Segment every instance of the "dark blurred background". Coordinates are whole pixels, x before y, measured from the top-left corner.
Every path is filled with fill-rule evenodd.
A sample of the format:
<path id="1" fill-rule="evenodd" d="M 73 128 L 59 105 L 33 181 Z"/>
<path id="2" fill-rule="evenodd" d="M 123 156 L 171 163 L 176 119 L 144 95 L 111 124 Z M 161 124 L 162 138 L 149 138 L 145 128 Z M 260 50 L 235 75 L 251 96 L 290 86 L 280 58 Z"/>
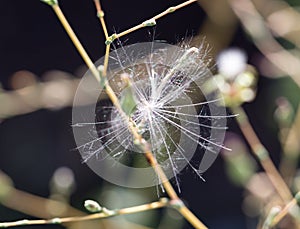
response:
<path id="1" fill-rule="evenodd" d="M 82 210 L 82 203 L 87 198 L 95 198 L 102 185 L 112 187 L 96 175 L 82 162 L 79 153 L 74 150 L 75 144 L 72 133 L 71 120 L 71 107 L 67 106 L 56 109 L 41 109 L 21 115 L 4 118 L 0 125 L 0 169 L 12 179 L 16 188 L 39 196 L 46 197 L 50 195 L 49 183 L 54 172 L 60 167 L 65 166 L 71 169 L 74 173 L 76 185 L 71 196 L 71 204 Z M 13 79 L 16 72 L 26 70 L 36 75 L 38 81 L 47 81 L 46 73 L 52 70 L 57 70 L 69 73 L 80 79 L 84 68 L 84 64 L 50 7 L 37 0 L 1 0 L 0 26 L 1 30 L 0 41 L 0 76 L 2 87 L 8 91 L 16 89 Z M 180 174 L 181 197 L 194 212 L 211 228 L 226 229 L 254 228 L 255 220 L 245 216 L 242 210 L 243 189 L 232 184 L 224 173 L 224 162 L 220 155 L 215 163 L 204 175 L 206 182 L 201 181 L 195 174 L 188 170 Z M 258 84 L 258 94 L 253 103 L 244 105 L 261 140 L 272 153 L 272 158 L 278 163 L 280 147 L 277 138 L 277 128 L 273 120 L 273 113 L 276 105 L 274 101 L 278 95 L 285 95 L 293 101 L 295 95 L 290 91 L 298 89 L 291 81 L 282 79 L 273 80 L 260 76 Z M 143 29 L 121 38 L 120 42 L 124 45 L 139 42 L 157 40 L 164 40 L 172 44 L 176 44 L 184 39 L 191 41 L 196 37 L 207 16 L 205 11 L 195 3 L 182 9 L 159 20 L 156 27 Z M 93 60 L 97 60 L 104 55 L 103 35 L 92 0 L 81 0 L 73 1 L 61 0 L 60 5 L 73 28 Z M 138 1 L 134 0 L 126 1 L 102 1 L 109 33 L 120 32 L 147 19 L 172 5 L 183 2 L 178 0 L 168 1 Z M 262 56 L 237 22 L 227 45 L 242 48 L 248 55 L 250 63 L 256 65 Z M 11 221 L 24 218 L 33 218 L 22 213 L 0 205 L 0 221 Z M 240 133 L 233 119 L 228 119 L 229 130 L 238 134 Z M 156 189 L 149 189 L 150 195 L 154 201 L 156 194 Z M 58 226 L 36 226 L 27 228 L 58 228 Z M 139 190 L 123 189 L 128 192 L 141 194 Z M 131 204 L 124 202 L 124 207 Z M 0 107 L 3 102 L 0 96 Z M 211 50 L 215 48 L 212 43 Z M 186 222 L 185 227 L 189 228 Z"/>

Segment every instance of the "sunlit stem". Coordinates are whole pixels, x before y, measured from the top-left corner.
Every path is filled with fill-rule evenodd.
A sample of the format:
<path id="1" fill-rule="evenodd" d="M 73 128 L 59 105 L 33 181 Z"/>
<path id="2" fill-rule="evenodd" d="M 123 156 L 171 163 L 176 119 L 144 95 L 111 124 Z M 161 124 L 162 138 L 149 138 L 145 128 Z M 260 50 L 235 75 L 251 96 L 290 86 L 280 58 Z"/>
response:
<path id="1" fill-rule="evenodd" d="M 159 165 L 156 159 L 151 152 L 146 152 L 145 155 L 148 160 L 149 164 L 153 167 L 156 173 L 157 173 L 161 180 L 162 184 L 164 187 L 169 196 L 173 201 L 177 201 L 180 203 L 176 209 L 188 222 L 196 228 L 199 229 L 206 229 L 207 227 L 189 210 L 179 198 L 172 186 L 168 180 L 164 172 L 160 166 Z"/>
<path id="2" fill-rule="evenodd" d="M 172 200 L 180 200 L 161 167 L 157 162 L 151 151 L 151 148 L 149 144 L 139 133 L 135 123 L 126 115 L 122 109 L 119 101 L 116 95 L 110 86 L 107 80 L 105 80 L 105 89 L 108 96 L 116 108 L 123 119 L 126 123 L 136 142 L 138 142 L 149 162 L 156 172 L 162 183 L 164 187 L 166 192 Z M 83 47 L 64 16 L 58 4 L 57 4 L 52 6 L 52 7 L 75 46 L 98 82 L 101 82 L 100 74 L 96 67 L 91 60 Z M 200 229 L 204 229 L 207 227 L 183 204 L 177 209 L 195 228 Z M 109 42 L 106 48 L 106 61 L 105 74 L 101 73 L 105 76 L 108 63 L 109 51 Z M 193 1 L 188 1 L 173 8 L 175 10 L 196 1 L 197 0 L 191 0 Z M 158 18 L 163 16 L 168 13 L 162 13 L 156 16 Z M 66 218 L 66 220 L 70 220 L 74 218 Z M 84 217 L 79 220 L 85 219 Z"/>
<path id="3" fill-rule="evenodd" d="M 89 68 L 96 79 L 100 82 L 100 76 L 99 72 L 96 67 L 91 60 L 75 34 L 67 21 L 58 4 L 52 6 L 52 7 L 71 39 L 77 49 Z M 148 143 L 144 140 L 140 134 L 139 134 L 135 124 L 124 112 L 121 107 L 119 100 L 107 81 L 106 80 L 105 89 L 107 94 L 114 105 L 119 112 L 124 121 L 127 123 L 129 129 L 133 135 L 134 139 L 139 143 L 145 152 L 151 153 L 151 148 Z M 166 192 L 170 193 L 170 197 L 174 196 L 175 191 L 173 189 L 171 185 L 167 185 Z M 109 54 L 109 46 L 107 46 L 106 53 L 107 57 Z M 168 183 L 167 179 L 164 177 L 165 183 Z M 162 169 L 159 170 L 163 172 Z"/>
<path id="4" fill-rule="evenodd" d="M 277 214 L 273 219 L 270 226 L 271 226 L 271 228 L 275 227 L 288 213 L 289 215 L 290 210 L 294 207 L 299 203 L 300 192 L 298 192 L 292 200 Z"/>
<path id="5" fill-rule="evenodd" d="M 140 24 L 133 27 L 122 32 L 118 34 L 114 34 L 107 39 L 107 43 L 111 43 L 114 40 L 130 33 L 142 28 L 149 26 L 153 26 L 156 24 L 156 20 L 164 16 L 188 5 L 192 3 L 197 2 L 197 0 L 190 0 L 176 6 L 170 7 L 161 13 L 145 21 Z"/>
<path id="6" fill-rule="evenodd" d="M 110 44 L 107 44 L 106 47 L 105 55 L 104 60 L 103 75 L 105 78 L 107 75 L 107 71 L 109 60 L 110 48 Z"/>
<path id="7" fill-rule="evenodd" d="M 80 42 L 73 30 L 66 19 L 58 4 L 54 4 L 56 5 L 52 5 L 52 7 L 57 16 L 62 24 L 65 30 L 68 34 L 73 43 L 77 49 L 79 53 L 98 82 L 100 82 L 100 76 L 99 72 L 87 53 Z"/>
<path id="8" fill-rule="evenodd" d="M 105 13 L 104 12 L 102 9 L 100 0 L 94 0 L 95 6 L 97 11 L 97 15 L 100 21 L 105 37 L 106 41 L 108 38 L 108 33 L 106 24 L 104 18 Z M 106 47 L 104 62 L 104 64 L 102 74 L 103 77 L 106 77 L 107 73 L 108 64 L 109 60 L 110 46 L 110 44 L 107 44 Z"/>
<path id="9" fill-rule="evenodd" d="M 249 144 L 252 150 L 252 151 L 259 161 L 278 194 L 285 203 L 289 202 L 293 197 L 287 185 L 279 173 L 272 161 L 266 148 L 262 144 L 256 134 L 252 127 L 246 114 L 242 107 L 236 106 L 238 107 L 231 107 L 233 113 L 237 114 L 236 119 L 238 123 L 241 130 Z"/>
<path id="10" fill-rule="evenodd" d="M 280 206 L 275 206 L 271 208 L 267 216 L 264 221 L 264 222 L 260 228 L 263 229 L 270 229 L 271 227 L 272 222 L 278 213 L 280 212 L 281 208 Z"/>
<path id="11" fill-rule="evenodd" d="M 101 212 L 84 216 L 78 216 L 70 217 L 58 218 L 35 220 L 23 220 L 12 222 L 6 222 L 0 223 L 0 228 L 14 227 L 17 226 L 33 225 L 52 224 L 62 224 L 72 222 L 83 221 L 106 218 L 121 215 L 126 215 L 141 212 L 165 207 L 169 205 L 169 203 L 168 199 L 164 198 L 163 198 L 158 201 L 146 204 L 115 210 L 108 210 Z"/>
<path id="12" fill-rule="evenodd" d="M 108 39 L 108 35 L 107 28 L 104 18 L 104 11 L 102 9 L 101 4 L 99 0 L 94 0 L 97 12 L 97 15 L 100 21 L 104 34 L 106 39 Z"/>
<path id="13" fill-rule="evenodd" d="M 296 175 L 297 170 L 298 160 L 300 156 L 300 144 L 298 139 L 300 138 L 300 134 L 299 130 L 300 124 L 300 105 L 298 108 L 293 122 L 289 129 L 285 139 L 284 140 L 282 136 L 281 138 L 281 142 L 283 146 L 283 154 L 280 166 L 280 169 L 281 173 L 291 188 L 294 178 L 295 173 Z"/>
<path id="14" fill-rule="evenodd" d="M 100 74 L 98 70 L 83 47 L 79 40 L 66 19 L 59 6 L 60 5 L 53 5 L 52 7 L 63 26 L 75 46 L 83 59 L 87 65 L 91 72 L 98 82 L 100 82 L 101 81 Z M 128 118 L 124 113 L 121 108 L 120 104 L 116 95 L 106 80 L 105 86 L 106 90 L 106 91 L 108 95 L 112 102 L 121 114 L 122 117 L 125 117 L 126 121 Z M 109 46 L 108 49 L 109 51 Z"/>

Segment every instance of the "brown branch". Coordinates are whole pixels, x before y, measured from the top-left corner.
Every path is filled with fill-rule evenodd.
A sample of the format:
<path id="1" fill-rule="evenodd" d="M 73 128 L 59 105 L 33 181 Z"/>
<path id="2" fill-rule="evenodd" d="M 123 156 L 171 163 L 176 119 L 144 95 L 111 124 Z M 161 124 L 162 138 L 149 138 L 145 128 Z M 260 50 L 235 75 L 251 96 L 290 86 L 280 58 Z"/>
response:
<path id="1" fill-rule="evenodd" d="M 80 222 L 92 220 L 99 219 L 107 218 L 120 215 L 125 215 L 130 214 L 147 211 L 149 210 L 161 208 L 166 206 L 170 203 L 164 198 L 159 201 L 154 202 L 147 204 L 130 207 L 117 210 L 109 210 L 105 209 L 105 211 L 98 213 L 88 215 L 78 216 L 59 218 L 58 217 L 49 219 L 31 220 L 23 220 L 11 222 L 4 222 L 0 223 L 0 228 L 14 227 L 16 226 L 35 225 L 56 224 L 63 224 L 73 222 Z"/>
<path id="2" fill-rule="evenodd" d="M 100 73 L 93 63 L 66 19 L 58 4 L 51 4 L 53 9 L 60 21 L 70 38 L 80 54 L 94 76 L 99 83 L 104 80 L 105 91 L 113 104 L 116 108 L 121 116 L 128 127 L 135 140 L 144 152 L 145 156 L 149 159 L 150 164 L 157 173 L 157 175 L 160 179 L 167 193 L 173 201 L 174 200 L 179 201 L 179 199 L 175 191 L 170 183 L 166 177 L 165 173 L 157 162 L 151 151 L 151 147 L 147 141 L 139 134 L 135 124 L 126 114 L 122 109 L 120 102 L 118 98 L 106 79 L 106 69 Z M 179 208 L 179 212 L 196 228 L 200 229 L 204 229 L 207 227 L 195 216 L 194 216 L 192 212 L 186 208 L 186 207 L 181 200 L 181 203 Z M 158 15 L 152 18 L 155 20 L 164 16 L 165 15 L 183 7 L 196 1 L 197 0 L 189 0 L 179 5 L 172 7 Z M 107 44 L 109 45 L 115 38 L 115 36 L 113 36 Z M 106 49 L 106 58 L 109 54 L 109 49 Z M 149 25 L 146 21 L 145 25 Z M 132 32 L 131 30 L 126 33 Z M 149 22 L 150 24 L 153 22 Z M 100 75 L 104 73 L 104 75 Z"/>
<path id="3" fill-rule="evenodd" d="M 266 148 L 262 144 L 256 134 L 252 127 L 244 110 L 240 107 L 231 107 L 233 113 L 237 114 L 236 119 L 238 123 L 241 130 L 249 144 L 254 154 L 261 164 L 271 182 L 284 203 L 288 202 L 293 198 L 291 193 L 287 185 L 282 178 L 272 161 Z"/>

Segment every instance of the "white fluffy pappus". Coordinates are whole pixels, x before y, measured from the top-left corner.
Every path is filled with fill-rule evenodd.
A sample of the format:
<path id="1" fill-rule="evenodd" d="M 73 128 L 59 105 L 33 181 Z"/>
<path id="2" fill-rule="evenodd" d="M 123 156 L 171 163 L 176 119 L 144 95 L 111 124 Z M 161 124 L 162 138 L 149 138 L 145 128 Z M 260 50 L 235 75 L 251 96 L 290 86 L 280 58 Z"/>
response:
<path id="1" fill-rule="evenodd" d="M 209 70 L 206 60 L 207 50 L 202 47 L 198 48 L 185 46 L 181 47 L 159 42 L 150 42 L 148 43 L 140 43 L 119 48 L 111 52 L 109 59 L 108 76 L 109 83 L 121 101 L 128 97 L 127 102 L 131 106 L 128 114 L 137 127 L 141 135 L 150 143 L 153 154 L 166 173 L 168 178 L 174 177 L 179 189 L 178 173 L 188 166 L 199 176 L 208 169 L 216 158 L 220 149 L 225 148 L 222 144 L 226 127 L 226 120 L 228 116 L 224 107 L 218 105 L 222 98 L 215 98 L 219 93 L 204 94 L 200 86 L 209 78 L 213 77 Z M 103 89 L 96 85 L 90 91 L 96 92 L 93 107 L 86 112 L 93 113 L 86 116 L 82 113 L 73 112 L 73 129 L 78 147 L 84 161 L 94 165 L 96 161 L 112 160 L 114 165 L 122 164 L 132 168 L 144 168 L 149 166 L 143 156 L 143 152 L 134 142 L 131 132 L 116 108 L 107 101 L 98 101 L 99 95 Z M 131 185 L 122 183 L 118 178 L 105 176 L 103 172 L 95 168 L 93 170 L 111 182 L 125 186 L 143 187 L 152 186 L 144 183 Z M 79 90 L 86 90 L 85 84 L 81 83 Z M 97 67 L 103 64 L 103 58 L 96 63 Z M 159 181 L 153 181 L 152 184 L 159 184 Z M 80 97 L 81 93 L 77 92 L 76 97 Z M 89 71 L 84 78 L 89 78 Z M 194 162 L 190 159 L 196 158 Z"/>

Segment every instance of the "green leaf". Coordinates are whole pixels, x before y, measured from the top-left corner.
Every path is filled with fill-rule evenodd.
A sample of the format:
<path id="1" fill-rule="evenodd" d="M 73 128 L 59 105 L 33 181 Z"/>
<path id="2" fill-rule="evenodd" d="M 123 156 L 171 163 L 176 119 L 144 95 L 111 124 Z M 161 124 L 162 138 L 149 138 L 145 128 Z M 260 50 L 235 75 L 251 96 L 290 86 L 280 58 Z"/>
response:
<path id="1" fill-rule="evenodd" d="M 135 112 L 136 108 L 137 105 L 135 96 L 131 86 L 130 85 L 123 91 L 122 96 L 120 100 L 121 106 L 123 111 L 129 116 Z"/>

